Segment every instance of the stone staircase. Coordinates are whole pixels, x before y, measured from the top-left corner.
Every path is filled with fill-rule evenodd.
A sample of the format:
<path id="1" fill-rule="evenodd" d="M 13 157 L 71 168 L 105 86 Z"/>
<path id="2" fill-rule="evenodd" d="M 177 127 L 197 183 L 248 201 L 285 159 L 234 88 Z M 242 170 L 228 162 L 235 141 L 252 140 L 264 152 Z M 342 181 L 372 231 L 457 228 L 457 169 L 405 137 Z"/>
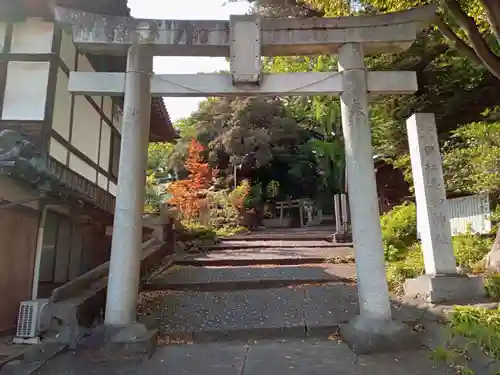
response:
<path id="1" fill-rule="evenodd" d="M 206 252 L 188 256 L 154 278 L 144 286 L 139 309 L 140 320 L 152 328 L 158 328 L 163 343 L 237 340 L 254 340 L 266 338 L 286 338 L 327 337 L 337 332 L 338 326 L 359 313 L 353 247 L 349 244 L 332 243 L 326 231 L 322 233 L 282 233 L 274 231 L 270 233 L 258 233 L 224 240 L 221 244 L 209 248 Z M 419 312 L 401 306 L 395 301 L 394 309 L 396 314 L 402 314 L 403 309 L 408 322 L 414 321 Z"/>
<path id="2" fill-rule="evenodd" d="M 280 374 L 329 374 L 333 372 L 348 375 L 364 375 L 395 373 L 405 375 L 427 374 L 440 375 L 457 372 L 444 365 L 434 363 L 425 347 L 433 348 L 443 344 L 432 337 L 441 334 L 438 322 L 424 329 L 424 334 L 412 350 L 360 355 L 353 352 L 338 334 L 339 325 L 352 319 L 359 311 L 352 246 L 333 246 L 331 242 L 320 238 L 304 239 L 281 238 L 275 234 L 269 234 L 267 240 L 261 232 L 259 239 L 250 236 L 229 239 L 203 253 L 176 258 L 173 265 L 164 270 L 160 269 L 144 286 L 139 300 L 139 319 L 150 327 L 160 330 L 155 353 L 132 355 L 129 350 L 114 353 L 84 347 L 58 356 L 45 365 L 40 375 L 128 374 L 132 375 L 175 374 L 201 375 L 206 374 L 249 375 L 273 373 Z M 392 305 L 394 318 L 407 323 L 410 331 L 428 324 L 433 312 L 403 304 L 395 298 Z"/>

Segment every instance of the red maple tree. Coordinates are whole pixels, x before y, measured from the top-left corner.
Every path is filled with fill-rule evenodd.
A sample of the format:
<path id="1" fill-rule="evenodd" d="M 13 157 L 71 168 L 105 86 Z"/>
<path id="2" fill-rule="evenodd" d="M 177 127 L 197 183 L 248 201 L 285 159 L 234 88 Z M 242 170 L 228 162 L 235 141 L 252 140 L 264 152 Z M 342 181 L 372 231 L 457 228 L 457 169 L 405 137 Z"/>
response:
<path id="1" fill-rule="evenodd" d="M 200 216 L 200 211 L 208 205 L 206 198 L 206 191 L 209 188 L 216 173 L 202 158 L 201 154 L 204 150 L 203 146 L 196 140 L 192 140 L 189 146 L 187 159 L 185 163 L 185 167 L 189 174 L 187 179 L 176 181 L 171 183 L 168 189 L 172 196 L 169 200 L 170 204 L 176 206 L 182 215 L 184 219 L 192 220 Z"/>

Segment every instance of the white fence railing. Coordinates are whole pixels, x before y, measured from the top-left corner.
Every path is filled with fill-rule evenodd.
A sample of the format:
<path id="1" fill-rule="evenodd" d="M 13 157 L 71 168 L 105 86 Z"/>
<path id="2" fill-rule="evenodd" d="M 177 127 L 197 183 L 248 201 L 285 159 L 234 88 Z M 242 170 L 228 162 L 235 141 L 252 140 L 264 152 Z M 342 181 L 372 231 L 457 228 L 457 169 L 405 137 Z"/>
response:
<path id="1" fill-rule="evenodd" d="M 475 195 L 448 199 L 448 204 L 450 216 L 450 223 L 452 234 L 453 236 L 465 233 L 470 229 L 472 232 L 480 234 L 486 234 L 490 232 L 492 228 L 490 216 L 491 212 L 490 203 L 488 194 L 479 194 Z M 420 233 L 420 223 L 421 221 L 417 205 L 417 229 Z"/>

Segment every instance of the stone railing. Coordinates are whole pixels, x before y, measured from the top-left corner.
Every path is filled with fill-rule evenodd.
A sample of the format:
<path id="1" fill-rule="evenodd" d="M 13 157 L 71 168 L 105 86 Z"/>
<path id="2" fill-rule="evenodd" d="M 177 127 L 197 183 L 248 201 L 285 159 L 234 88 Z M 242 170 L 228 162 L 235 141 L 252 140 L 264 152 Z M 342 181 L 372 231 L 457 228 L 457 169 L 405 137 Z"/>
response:
<path id="1" fill-rule="evenodd" d="M 49 309 L 53 324 L 49 331 L 57 334 L 57 340 L 68 344 L 73 348 L 82 336 L 84 327 L 89 327 L 100 320 L 105 306 L 105 293 L 108 279 L 109 265 L 108 261 L 71 281 L 55 289 L 49 299 Z M 173 224 L 171 220 L 163 226 L 163 238 L 159 238 L 155 235 L 143 242 L 141 249 L 141 257 L 140 276 L 142 281 L 169 255 L 173 253 L 173 245 L 175 240 L 173 234 Z"/>

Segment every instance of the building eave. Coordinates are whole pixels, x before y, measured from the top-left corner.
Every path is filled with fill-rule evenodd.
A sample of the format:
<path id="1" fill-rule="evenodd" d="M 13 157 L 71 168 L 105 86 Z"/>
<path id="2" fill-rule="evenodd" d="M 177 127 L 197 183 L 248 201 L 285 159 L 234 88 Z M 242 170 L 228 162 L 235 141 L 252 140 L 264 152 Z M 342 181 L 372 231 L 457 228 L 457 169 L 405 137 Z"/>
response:
<path id="1" fill-rule="evenodd" d="M 7 176 L 38 191 L 45 193 L 47 197 L 53 197 L 60 201 L 68 201 L 68 203 L 74 202 L 79 204 L 83 203 L 90 206 L 106 215 L 112 217 L 112 213 L 99 206 L 92 198 L 76 188 L 65 183 L 52 174 L 48 171 L 41 170 L 37 168 L 27 160 L 18 159 L 10 161 L 0 161 L 0 176 Z"/>

